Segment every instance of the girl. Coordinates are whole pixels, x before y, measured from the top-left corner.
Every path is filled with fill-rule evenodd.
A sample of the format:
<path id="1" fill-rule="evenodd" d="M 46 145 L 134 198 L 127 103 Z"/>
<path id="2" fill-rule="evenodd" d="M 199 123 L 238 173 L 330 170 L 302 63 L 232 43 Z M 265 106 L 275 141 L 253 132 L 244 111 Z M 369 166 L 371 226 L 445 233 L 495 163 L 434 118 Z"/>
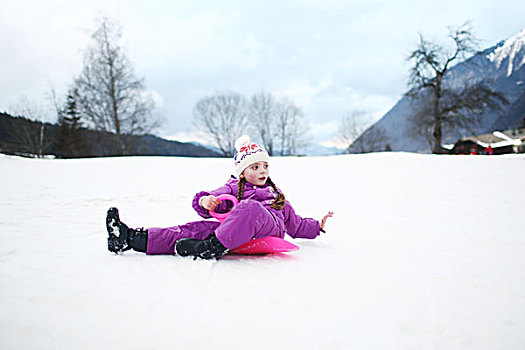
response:
<path id="1" fill-rule="evenodd" d="M 244 135 L 235 142 L 236 152 L 234 157 L 235 163 L 235 175 L 225 185 L 213 191 L 197 193 L 193 200 L 193 207 L 202 218 L 210 218 L 210 210 L 221 213 L 228 212 L 233 205 L 228 201 L 219 201 L 216 197 L 222 194 L 230 194 L 237 197 L 239 204 L 232 209 L 230 215 L 221 223 L 213 221 L 198 221 L 167 228 L 131 229 L 120 220 L 117 208 L 110 208 L 107 213 L 106 224 L 108 232 L 108 250 L 117 253 L 132 249 L 149 254 L 175 254 L 209 259 L 219 257 L 252 239 L 274 236 L 282 238 L 287 234 L 294 238 L 316 238 L 323 229 L 328 218 L 333 216 L 332 211 L 325 215 L 320 222 L 309 218 L 301 218 L 294 210 L 283 194 L 269 177 L 269 155 L 262 147 L 250 141 L 249 137 Z"/>

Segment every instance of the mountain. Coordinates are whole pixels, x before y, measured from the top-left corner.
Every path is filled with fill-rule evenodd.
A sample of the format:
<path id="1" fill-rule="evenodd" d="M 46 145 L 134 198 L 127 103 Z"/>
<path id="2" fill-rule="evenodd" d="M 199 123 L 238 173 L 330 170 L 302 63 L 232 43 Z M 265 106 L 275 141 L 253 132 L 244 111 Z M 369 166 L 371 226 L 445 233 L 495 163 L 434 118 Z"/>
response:
<path id="1" fill-rule="evenodd" d="M 443 143 L 452 143 L 461 137 L 485 133 L 501 129 L 516 128 L 523 124 L 525 99 L 525 29 L 514 36 L 491 47 L 452 67 L 444 80 L 444 84 L 450 87 L 461 86 L 467 81 L 486 79 L 494 81 L 494 89 L 500 92 L 508 99 L 509 103 L 500 114 L 492 110 L 488 110 L 482 114 L 480 124 L 472 130 L 460 130 L 443 137 Z M 385 114 L 382 118 L 361 135 L 360 140 L 380 131 L 386 136 L 384 143 L 389 145 L 392 150 L 397 151 L 430 152 L 430 145 L 424 140 L 407 137 L 408 117 L 413 114 L 417 106 L 409 97 L 403 96 L 390 111 Z M 356 148 L 350 145 L 349 152 L 356 153 Z"/>
<path id="2" fill-rule="evenodd" d="M 25 155 L 41 153 L 47 155 L 53 155 L 57 157 L 72 158 L 111 156 L 118 155 L 119 153 L 114 134 L 97 131 L 80 127 L 78 136 L 82 141 L 82 146 L 76 148 L 74 152 L 66 156 L 63 149 L 59 148 L 59 125 L 30 120 L 22 117 L 14 117 L 8 114 L 0 112 L 0 153 Z M 140 136 L 132 136 L 128 139 L 129 145 L 128 156 L 173 156 L 196 157 L 220 157 L 219 153 L 204 147 L 188 143 L 166 140 L 153 135 L 144 135 Z"/>
<path id="3" fill-rule="evenodd" d="M 327 156 L 341 154 L 345 153 L 345 148 L 330 147 L 324 146 L 319 143 L 311 143 L 306 146 L 299 148 L 296 155 L 303 156 Z M 209 145 L 201 143 L 197 141 L 192 141 L 187 143 L 208 149 L 218 154 L 222 154 L 219 148 Z M 168 137 L 167 140 L 176 140 L 176 137 Z M 277 154 L 273 155 L 277 157 Z M 260 141 L 255 140 L 256 142 Z"/>
<path id="4" fill-rule="evenodd" d="M 496 120 L 496 121 L 491 128 L 491 130 L 506 130 L 520 128 L 525 128 L 525 90 L 522 95 L 513 103 L 505 114 Z"/>
<path id="5" fill-rule="evenodd" d="M 299 148 L 298 154 L 300 155 L 313 156 L 324 156 L 342 154 L 346 151 L 346 150 L 335 147 L 327 147 L 322 145 L 318 143 L 312 143 L 310 144 L 300 149 Z"/>

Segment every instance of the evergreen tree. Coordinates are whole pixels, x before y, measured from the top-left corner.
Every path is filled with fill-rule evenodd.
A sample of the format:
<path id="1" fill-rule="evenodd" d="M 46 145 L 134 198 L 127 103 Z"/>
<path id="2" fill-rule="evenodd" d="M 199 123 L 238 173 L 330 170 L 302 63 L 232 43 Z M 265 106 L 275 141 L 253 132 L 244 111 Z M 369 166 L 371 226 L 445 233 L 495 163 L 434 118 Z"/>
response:
<path id="1" fill-rule="evenodd" d="M 86 144 L 82 136 L 81 131 L 82 123 L 80 115 L 77 108 L 77 99 L 78 95 L 76 90 L 71 90 L 68 94 L 64 109 L 59 114 L 59 129 L 57 135 L 57 141 L 56 141 L 61 157 L 66 158 L 78 157 L 85 153 L 84 148 Z"/>

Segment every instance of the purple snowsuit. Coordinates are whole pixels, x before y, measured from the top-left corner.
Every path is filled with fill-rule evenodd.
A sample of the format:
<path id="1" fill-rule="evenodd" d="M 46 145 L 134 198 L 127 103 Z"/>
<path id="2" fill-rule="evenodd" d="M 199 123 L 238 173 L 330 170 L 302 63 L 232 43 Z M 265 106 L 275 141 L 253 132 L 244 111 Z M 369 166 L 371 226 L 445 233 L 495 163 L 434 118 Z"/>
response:
<path id="1" fill-rule="evenodd" d="M 166 228 L 148 228 L 148 235 L 147 254 L 173 254 L 176 241 L 182 238 L 194 238 L 203 240 L 213 233 L 226 248 L 233 249 L 253 239 L 274 236 L 283 238 L 286 233 L 293 238 L 303 238 L 312 239 L 317 237 L 320 232 L 319 221 L 312 219 L 299 217 L 287 200 L 283 210 L 277 210 L 270 207 L 277 194 L 270 185 L 266 184 L 262 187 L 246 182 L 242 200 L 231 212 L 221 225 L 216 221 L 203 220 Z M 196 194 L 192 204 L 197 213 L 204 218 L 211 218 L 209 211 L 203 208 L 199 203 L 201 197 L 209 195 L 217 196 L 224 194 L 238 195 L 238 179 L 232 177 L 225 185 L 213 191 L 207 192 L 203 191 Z M 216 212 L 221 213 L 229 211 L 232 205 L 230 201 L 222 201 L 216 209 Z"/>

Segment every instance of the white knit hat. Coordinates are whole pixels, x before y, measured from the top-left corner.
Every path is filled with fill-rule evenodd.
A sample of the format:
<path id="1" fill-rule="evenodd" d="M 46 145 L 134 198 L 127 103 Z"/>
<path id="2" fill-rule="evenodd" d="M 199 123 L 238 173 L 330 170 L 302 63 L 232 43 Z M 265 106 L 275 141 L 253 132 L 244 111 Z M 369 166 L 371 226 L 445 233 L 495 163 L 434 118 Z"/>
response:
<path id="1" fill-rule="evenodd" d="M 261 161 L 269 162 L 269 156 L 267 152 L 260 146 L 254 143 L 250 142 L 249 136 L 244 135 L 236 140 L 235 145 L 236 151 L 234 156 L 235 164 L 235 174 L 239 177 L 244 170 L 249 166 L 254 163 Z"/>

